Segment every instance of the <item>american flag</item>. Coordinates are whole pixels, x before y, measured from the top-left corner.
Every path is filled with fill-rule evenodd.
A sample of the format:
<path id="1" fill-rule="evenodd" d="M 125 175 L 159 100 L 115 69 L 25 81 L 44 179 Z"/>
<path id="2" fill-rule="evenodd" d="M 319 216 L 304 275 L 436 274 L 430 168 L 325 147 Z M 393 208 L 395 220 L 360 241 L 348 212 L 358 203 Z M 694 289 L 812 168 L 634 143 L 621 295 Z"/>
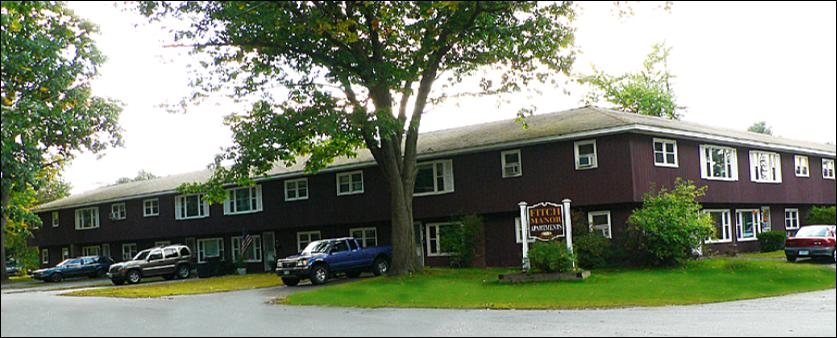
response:
<path id="1" fill-rule="evenodd" d="M 247 250 L 252 243 L 253 241 L 253 237 L 249 234 L 247 234 L 245 230 L 243 233 L 241 240 L 240 249 L 241 257 L 243 258 L 247 258 L 246 255 Z"/>

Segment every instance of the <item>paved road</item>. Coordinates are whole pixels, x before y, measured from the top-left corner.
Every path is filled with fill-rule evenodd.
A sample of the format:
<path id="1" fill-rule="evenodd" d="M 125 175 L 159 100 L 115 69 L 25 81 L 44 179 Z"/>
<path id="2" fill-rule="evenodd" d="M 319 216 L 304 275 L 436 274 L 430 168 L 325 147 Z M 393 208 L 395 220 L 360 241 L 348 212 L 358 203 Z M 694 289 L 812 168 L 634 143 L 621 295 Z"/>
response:
<path id="1" fill-rule="evenodd" d="M 304 288 L 279 288 L 163 299 L 128 300 L 124 299 L 62 297 L 53 292 L 41 292 L 2 295 L 2 336 L 246 336 L 527 336 L 832 336 L 837 335 L 837 292 L 833 290 L 746 301 L 689 306 L 603 310 L 543 311 L 521 311 L 393 309 L 355 309 L 277 306 L 268 304 L 269 300 Z"/>

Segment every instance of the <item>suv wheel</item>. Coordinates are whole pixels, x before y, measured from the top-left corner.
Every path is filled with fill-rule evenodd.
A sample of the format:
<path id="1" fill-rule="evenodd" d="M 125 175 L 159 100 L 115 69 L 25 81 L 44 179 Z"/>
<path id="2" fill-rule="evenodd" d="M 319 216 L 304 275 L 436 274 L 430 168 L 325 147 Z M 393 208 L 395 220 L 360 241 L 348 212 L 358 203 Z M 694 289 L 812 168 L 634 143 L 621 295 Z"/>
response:
<path id="1" fill-rule="evenodd" d="M 319 285 L 323 284 L 327 281 L 328 277 L 328 268 L 324 265 L 317 265 L 312 269 L 311 282 L 315 285 Z"/>
<path id="2" fill-rule="evenodd" d="M 142 278 L 142 277 L 141 273 L 137 270 L 132 270 L 128 272 L 127 278 L 127 282 L 130 284 L 136 284 L 140 282 Z"/>
<path id="3" fill-rule="evenodd" d="M 189 265 L 183 264 L 178 267 L 177 273 L 177 277 L 180 279 L 186 279 L 190 277 L 191 273 L 191 269 Z"/>
<path id="4" fill-rule="evenodd" d="M 373 274 L 376 276 L 381 276 L 379 275 L 386 274 L 389 270 L 389 263 L 386 259 L 382 258 L 377 258 L 374 262 L 373 270 Z"/>

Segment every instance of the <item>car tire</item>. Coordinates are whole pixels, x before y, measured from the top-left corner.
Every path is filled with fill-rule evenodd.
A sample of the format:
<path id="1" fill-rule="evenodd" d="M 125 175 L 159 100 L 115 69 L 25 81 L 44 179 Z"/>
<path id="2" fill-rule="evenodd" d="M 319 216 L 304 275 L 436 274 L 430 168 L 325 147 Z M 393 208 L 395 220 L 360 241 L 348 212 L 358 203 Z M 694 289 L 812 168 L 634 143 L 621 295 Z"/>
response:
<path id="1" fill-rule="evenodd" d="M 180 279 L 188 279 L 191 275 L 191 269 L 189 265 L 184 264 L 179 266 L 176 273 L 176 277 Z"/>
<path id="2" fill-rule="evenodd" d="M 139 270 L 130 270 L 127 275 L 127 283 L 130 284 L 136 284 L 140 282 L 142 278 L 142 275 Z"/>
<path id="3" fill-rule="evenodd" d="M 361 272 L 359 271 L 349 271 L 351 272 L 347 272 L 346 275 L 349 278 L 358 278 L 361 274 Z"/>
<path id="4" fill-rule="evenodd" d="M 321 285 L 327 282 L 329 273 L 328 269 L 325 265 L 321 264 L 319 265 L 315 265 L 312 269 L 310 278 L 313 285 Z"/>
<path id="5" fill-rule="evenodd" d="M 796 262 L 797 258 L 796 256 L 790 255 L 786 255 L 786 260 L 791 263 Z"/>
<path id="6" fill-rule="evenodd" d="M 121 279 L 111 279 L 112 283 L 117 286 L 120 286 L 125 284 L 125 281 Z"/>
<path id="7" fill-rule="evenodd" d="M 61 282 L 63 279 L 63 275 L 60 273 L 55 273 L 50 277 L 50 281 L 55 282 Z"/>
<path id="8" fill-rule="evenodd" d="M 300 281 L 298 278 L 282 277 L 281 279 L 284 285 L 288 286 L 293 287 L 298 285 Z"/>
<path id="9" fill-rule="evenodd" d="M 376 276 L 380 276 L 389 272 L 389 263 L 385 258 L 379 257 L 374 261 L 373 266 L 373 274 Z"/>

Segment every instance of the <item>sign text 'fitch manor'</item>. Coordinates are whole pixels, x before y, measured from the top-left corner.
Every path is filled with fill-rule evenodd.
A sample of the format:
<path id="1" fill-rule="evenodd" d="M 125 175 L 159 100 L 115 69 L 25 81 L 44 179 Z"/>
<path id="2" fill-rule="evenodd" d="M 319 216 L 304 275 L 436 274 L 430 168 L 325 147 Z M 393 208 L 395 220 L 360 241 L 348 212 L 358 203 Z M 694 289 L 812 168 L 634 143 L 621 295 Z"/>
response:
<path id="1" fill-rule="evenodd" d="M 561 205 L 548 202 L 543 202 L 528 208 L 529 226 L 529 237 L 544 241 L 554 240 L 554 239 L 565 236 L 563 221 L 563 206 Z"/>

